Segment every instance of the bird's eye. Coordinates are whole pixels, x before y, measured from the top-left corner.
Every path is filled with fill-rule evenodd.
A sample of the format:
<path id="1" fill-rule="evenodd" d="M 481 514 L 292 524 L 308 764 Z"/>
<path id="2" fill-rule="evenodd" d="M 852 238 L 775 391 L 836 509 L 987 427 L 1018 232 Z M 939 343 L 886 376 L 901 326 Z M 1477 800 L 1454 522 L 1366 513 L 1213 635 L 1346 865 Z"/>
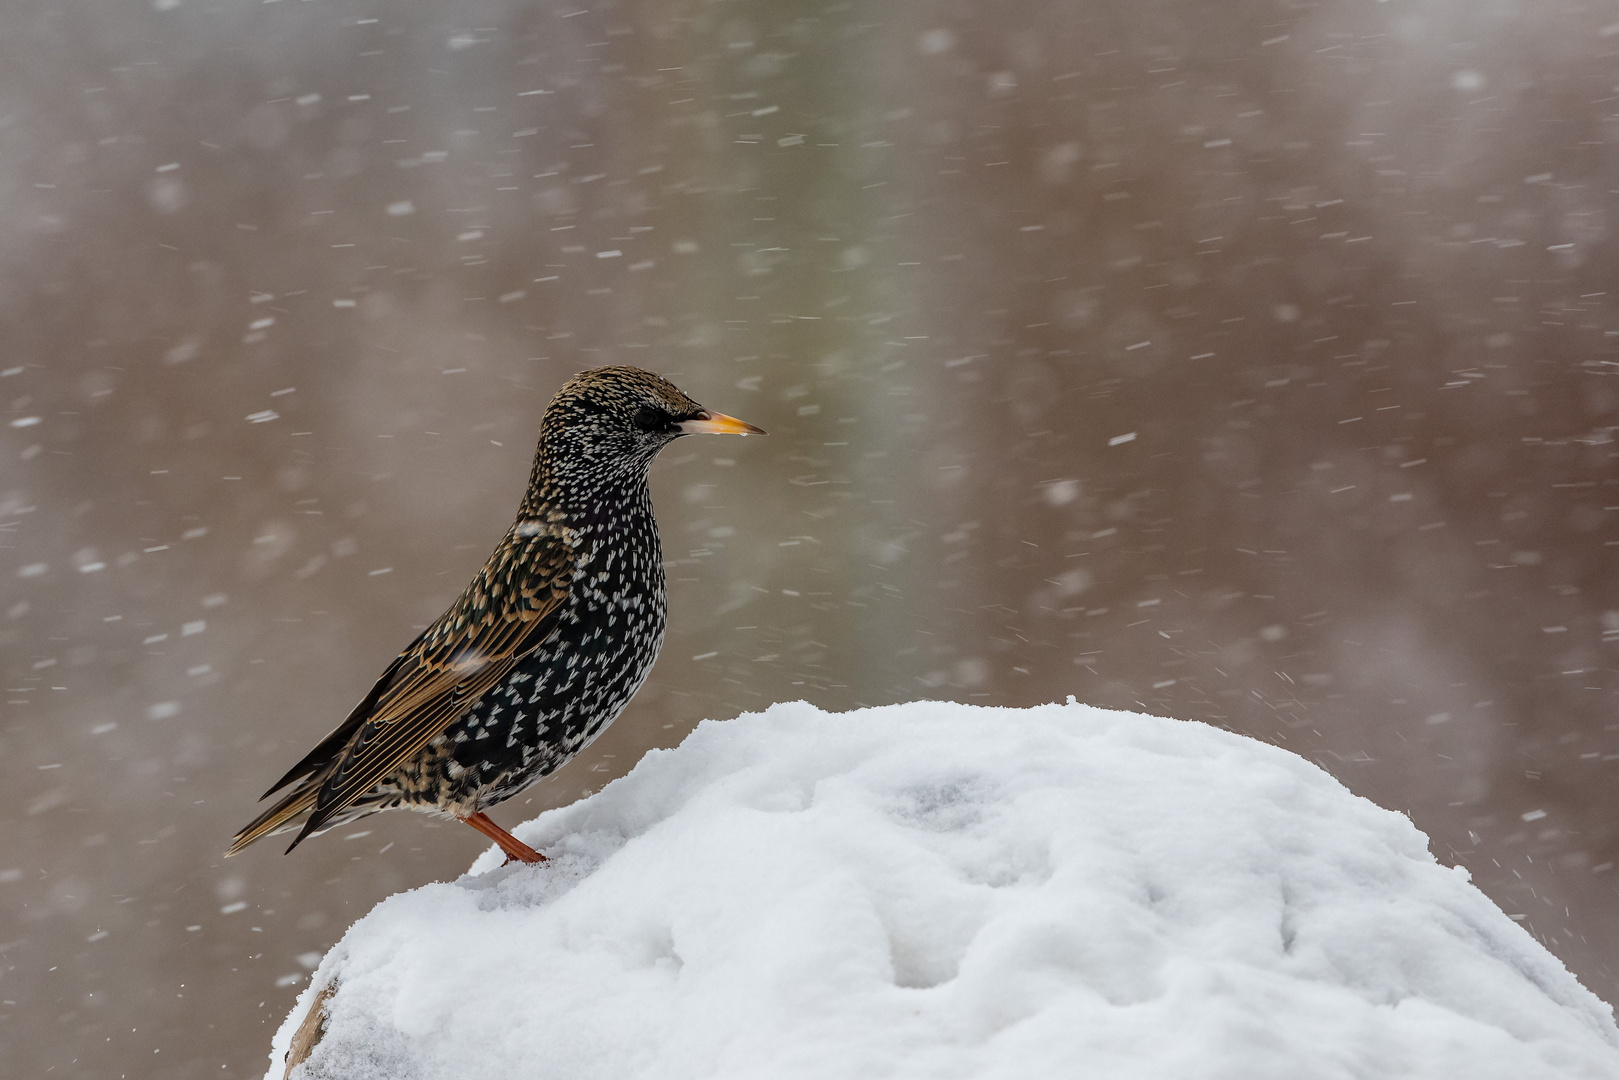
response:
<path id="1" fill-rule="evenodd" d="M 667 426 L 668 417 L 662 411 L 652 407 L 644 406 L 636 410 L 632 418 L 633 422 L 637 428 L 648 432 L 662 429 Z"/>

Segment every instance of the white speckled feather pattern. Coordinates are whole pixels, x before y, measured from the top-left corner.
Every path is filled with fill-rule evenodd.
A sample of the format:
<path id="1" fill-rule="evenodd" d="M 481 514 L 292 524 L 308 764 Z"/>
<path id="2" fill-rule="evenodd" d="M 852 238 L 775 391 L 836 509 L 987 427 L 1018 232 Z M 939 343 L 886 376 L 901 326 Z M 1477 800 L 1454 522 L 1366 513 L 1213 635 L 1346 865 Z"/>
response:
<path id="1" fill-rule="evenodd" d="M 297 840 L 380 809 L 405 808 L 466 819 L 514 795 L 575 757 L 619 715 L 645 680 L 661 648 L 666 618 L 665 576 L 648 483 L 649 465 L 661 449 L 681 435 L 698 432 L 758 432 L 748 424 L 708 412 L 666 380 L 633 367 L 609 367 L 581 373 L 561 389 L 546 410 L 528 488 L 513 526 L 457 601 L 393 662 L 356 709 L 270 791 L 294 783 L 293 790 L 236 836 L 231 855 L 263 835 L 301 828 Z"/>

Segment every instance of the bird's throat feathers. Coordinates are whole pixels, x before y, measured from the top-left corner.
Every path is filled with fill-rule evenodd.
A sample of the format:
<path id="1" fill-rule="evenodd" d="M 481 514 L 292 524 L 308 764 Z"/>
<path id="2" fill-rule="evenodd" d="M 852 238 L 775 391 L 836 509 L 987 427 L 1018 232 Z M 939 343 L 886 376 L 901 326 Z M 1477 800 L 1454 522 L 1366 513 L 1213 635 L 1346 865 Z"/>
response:
<path id="1" fill-rule="evenodd" d="M 648 475 L 650 459 L 639 462 L 584 462 L 568 459 L 548 461 L 543 443 L 519 514 L 520 527 L 573 529 L 586 534 L 602 529 L 620 528 L 643 515 L 649 519 L 652 512 Z"/>

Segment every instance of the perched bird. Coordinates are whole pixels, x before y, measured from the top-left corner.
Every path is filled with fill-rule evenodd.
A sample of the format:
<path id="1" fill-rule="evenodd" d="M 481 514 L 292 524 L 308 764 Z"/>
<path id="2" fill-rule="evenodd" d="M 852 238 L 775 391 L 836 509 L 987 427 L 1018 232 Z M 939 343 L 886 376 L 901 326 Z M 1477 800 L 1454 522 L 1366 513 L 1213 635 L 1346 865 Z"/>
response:
<path id="1" fill-rule="evenodd" d="M 310 835 L 380 810 L 404 808 L 456 818 L 493 839 L 511 859 L 533 864 L 545 858 L 491 821 L 484 812 L 574 758 L 617 717 L 648 675 L 664 637 L 666 609 L 664 569 L 647 479 L 653 457 L 680 436 L 701 433 L 765 434 L 760 428 L 702 407 L 662 377 L 633 367 L 613 366 L 583 372 L 564 384 L 544 413 L 529 485 L 514 523 L 460 598 L 397 657 L 351 714 L 265 794 L 296 784 L 281 800 L 238 833 L 226 855 L 234 855 L 260 837 L 301 828 L 288 851 Z"/>

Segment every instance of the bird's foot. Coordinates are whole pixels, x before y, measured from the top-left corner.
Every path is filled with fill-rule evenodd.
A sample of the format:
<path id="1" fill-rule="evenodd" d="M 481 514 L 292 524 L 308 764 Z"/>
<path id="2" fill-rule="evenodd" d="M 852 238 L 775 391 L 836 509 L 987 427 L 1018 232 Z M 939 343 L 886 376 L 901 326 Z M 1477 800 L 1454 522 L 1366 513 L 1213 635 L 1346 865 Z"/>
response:
<path id="1" fill-rule="evenodd" d="M 507 856 L 503 866 L 516 861 L 531 865 L 546 861 L 548 858 L 513 836 L 480 811 L 461 819 L 465 823 L 492 839 Z"/>

